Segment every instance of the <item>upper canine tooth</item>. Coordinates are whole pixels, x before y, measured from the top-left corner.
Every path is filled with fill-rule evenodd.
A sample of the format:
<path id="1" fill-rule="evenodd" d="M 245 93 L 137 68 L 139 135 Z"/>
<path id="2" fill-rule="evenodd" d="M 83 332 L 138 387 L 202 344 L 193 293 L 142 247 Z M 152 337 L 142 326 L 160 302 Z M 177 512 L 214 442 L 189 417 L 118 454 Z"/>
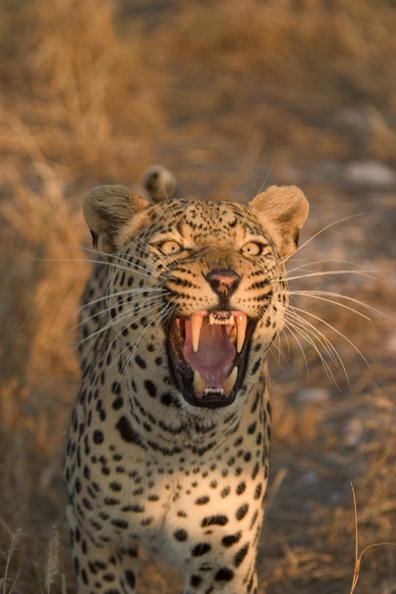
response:
<path id="1" fill-rule="evenodd" d="M 202 378 L 198 370 L 194 370 L 194 389 L 197 395 L 199 395 L 203 394 L 205 387 L 205 382 Z"/>
<path id="2" fill-rule="evenodd" d="M 247 318 L 246 314 L 242 313 L 237 313 L 239 314 L 234 314 L 237 330 L 237 352 L 239 353 L 242 349 L 245 339 L 247 322 Z"/>
<path id="3" fill-rule="evenodd" d="M 209 313 L 209 321 L 210 325 L 213 325 L 215 322 L 215 318 L 213 313 Z"/>
<path id="4" fill-rule="evenodd" d="M 199 344 L 200 333 L 203 321 L 203 316 L 195 314 L 191 314 L 190 316 L 191 332 L 191 336 L 193 349 L 196 354 Z"/>
<path id="5" fill-rule="evenodd" d="M 228 396 L 231 392 L 235 384 L 237 377 L 238 370 L 237 366 L 235 366 L 230 374 L 225 380 L 221 381 L 223 388 Z"/>

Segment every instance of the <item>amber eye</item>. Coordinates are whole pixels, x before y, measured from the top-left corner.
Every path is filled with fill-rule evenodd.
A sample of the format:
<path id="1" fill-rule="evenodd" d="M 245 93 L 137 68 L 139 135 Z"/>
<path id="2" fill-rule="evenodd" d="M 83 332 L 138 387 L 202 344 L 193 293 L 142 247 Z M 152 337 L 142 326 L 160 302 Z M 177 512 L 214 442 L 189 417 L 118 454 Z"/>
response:
<path id="1" fill-rule="evenodd" d="M 162 252 L 166 255 L 171 255 L 175 254 L 180 253 L 182 249 L 179 243 L 173 240 L 168 240 L 163 243 L 159 246 Z"/>
<path id="2" fill-rule="evenodd" d="M 242 249 L 242 253 L 245 255 L 254 256 L 260 255 L 264 246 L 262 244 L 254 242 L 249 242 L 244 245 Z"/>

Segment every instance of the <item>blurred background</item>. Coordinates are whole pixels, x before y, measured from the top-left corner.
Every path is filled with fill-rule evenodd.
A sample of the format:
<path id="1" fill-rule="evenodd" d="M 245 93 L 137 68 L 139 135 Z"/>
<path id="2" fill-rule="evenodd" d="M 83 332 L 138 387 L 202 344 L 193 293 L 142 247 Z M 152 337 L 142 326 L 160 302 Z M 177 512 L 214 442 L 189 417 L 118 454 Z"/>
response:
<path id="1" fill-rule="evenodd" d="M 182 195 L 198 198 L 246 201 L 271 184 L 298 184 L 310 201 L 311 213 L 300 243 L 310 242 L 289 262 L 294 311 L 313 325 L 303 328 L 291 317 L 291 329 L 274 347 L 271 359 L 274 423 L 270 484 L 259 568 L 261 593 L 351 594 L 356 562 L 356 516 L 359 553 L 373 544 L 362 557 L 356 594 L 396 594 L 396 547 L 396 528 L 396 320 L 395 309 L 396 211 L 396 6 L 395 0 L 41 0 L 1 0 L 0 15 L 0 592 L 20 594 L 76 592 L 69 557 L 62 472 L 62 451 L 71 407 L 78 388 L 79 372 L 74 351 L 79 300 L 91 266 L 90 237 L 81 213 L 81 198 L 96 185 L 119 182 L 136 190 L 146 167 L 158 162 L 175 172 Z M 139 593 L 176 594 L 183 590 L 180 575 L 144 557 Z M 356 493 L 357 517 L 354 508 L 351 481 Z"/>

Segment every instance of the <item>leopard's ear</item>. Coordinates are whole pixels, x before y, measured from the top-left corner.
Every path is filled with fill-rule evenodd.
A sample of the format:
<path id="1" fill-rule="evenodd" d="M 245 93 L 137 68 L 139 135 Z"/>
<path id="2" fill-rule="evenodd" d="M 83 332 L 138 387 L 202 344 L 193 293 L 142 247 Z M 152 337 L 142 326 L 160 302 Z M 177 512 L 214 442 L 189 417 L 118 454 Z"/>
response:
<path id="1" fill-rule="evenodd" d="M 274 242 L 281 256 L 286 260 L 296 251 L 300 232 L 307 218 L 309 210 L 309 205 L 307 200 L 302 191 L 294 186 L 285 186 L 283 187 L 271 186 L 264 192 L 257 195 L 249 204 L 249 212 L 255 216 L 260 224 Z"/>
<path id="2" fill-rule="evenodd" d="M 151 200 L 154 204 L 166 199 L 170 199 L 174 197 L 177 189 L 177 183 L 173 174 L 168 170 L 162 166 L 158 165 L 153 165 L 146 172 L 143 179 L 143 185 Z"/>
<path id="3" fill-rule="evenodd" d="M 141 219 L 143 213 L 150 207 L 147 202 L 122 185 L 104 185 L 94 189 L 87 194 L 83 201 L 83 213 L 91 232 L 94 247 L 108 260 L 119 250 L 128 237 L 133 231 L 131 224 L 133 220 Z"/>

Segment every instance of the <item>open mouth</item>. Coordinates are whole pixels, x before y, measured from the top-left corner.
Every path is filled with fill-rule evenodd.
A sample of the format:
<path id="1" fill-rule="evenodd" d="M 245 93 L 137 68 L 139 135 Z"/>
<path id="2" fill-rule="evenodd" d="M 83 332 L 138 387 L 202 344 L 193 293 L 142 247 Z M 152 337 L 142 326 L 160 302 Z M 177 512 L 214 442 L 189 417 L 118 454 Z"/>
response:
<path id="1" fill-rule="evenodd" d="M 168 336 L 168 353 L 174 378 L 186 401 L 195 406 L 211 408 L 227 406 L 234 401 L 244 376 L 250 341 L 248 341 L 256 322 L 241 311 L 212 311 L 202 310 L 190 315 L 189 319 L 182 317 L 173 319 L 170 324 Z"/>

